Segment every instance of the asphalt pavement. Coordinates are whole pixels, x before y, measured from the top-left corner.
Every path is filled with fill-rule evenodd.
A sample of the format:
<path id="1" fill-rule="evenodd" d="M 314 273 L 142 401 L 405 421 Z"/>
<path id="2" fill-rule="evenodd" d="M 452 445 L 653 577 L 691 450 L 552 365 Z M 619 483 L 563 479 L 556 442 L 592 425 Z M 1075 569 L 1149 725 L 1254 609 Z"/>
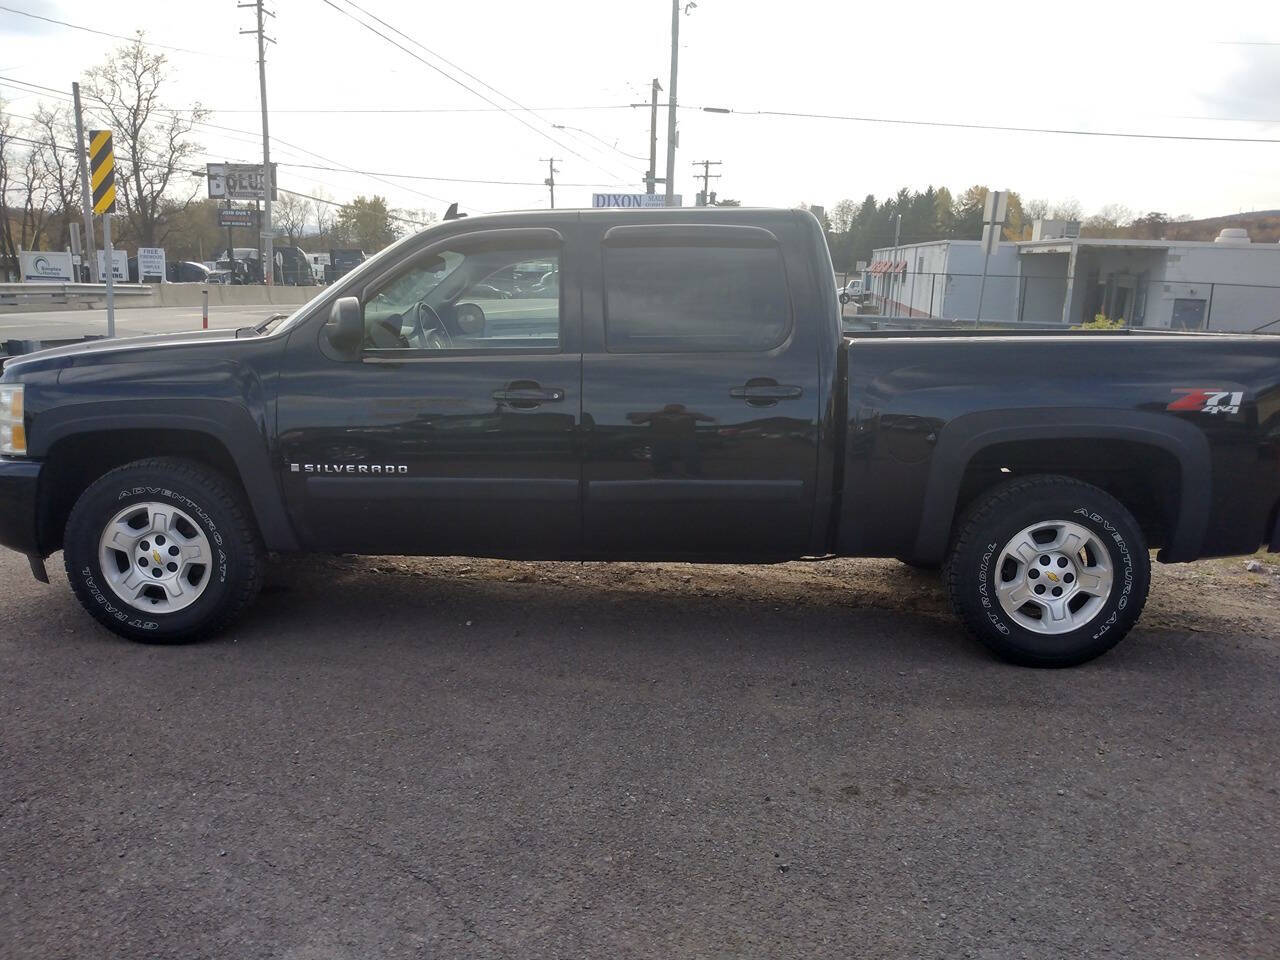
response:
<path id="1" fill-rule="evenodd" d="M 768 584 L 796 570 L 523 564 L 324 558 L 278 562 L 251 614 L 222 639 L 169 649 L 131 645 L 101 630 L 75 605 L 55 557 L 51 587 L 33 582 L 21 557 L 0 551 L 0 904 L 0 954 L 7 958 L 286 958 L 312 960 L 418 957 L 1265 958 L 1280 956 L 1280 803 L 1275 756 L 1280 737 L 1280 660 L 1274 636 L 1226 624 L 1216 633 L 1144 626 L 1106 658 L 1072 671 L 1032 671 L 995 663 L 944 616 L 934 580 L 885 561 L 823 566 L 830 585 L 787 591 Z M 921 604 L 888 610 L 867 585 L 874 580 Z"/>

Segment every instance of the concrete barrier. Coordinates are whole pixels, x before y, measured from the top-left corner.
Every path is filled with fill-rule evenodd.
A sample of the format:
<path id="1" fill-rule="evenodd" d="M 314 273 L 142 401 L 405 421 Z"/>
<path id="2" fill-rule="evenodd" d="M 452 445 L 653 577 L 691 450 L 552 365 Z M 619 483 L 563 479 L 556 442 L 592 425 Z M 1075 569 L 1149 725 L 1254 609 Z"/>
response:
<path id="1" fill-rule="evenodd" d="M 22 312 L 62 311 L 69 308 L 99 309 L 105 306 L 105 285 L 86 283 L 64 283 L 41 281 L 37 282 L 0 283 L 0 314 Z M 119 283 L 115 285 L 115 293 L 121 306 L 154 306 L 152 285 Z"/>
<path id="2" fill-rule="evenodd" d="M 210 306 L 302 305 L 323 292 L 324 287 L 207 284 L 197 283 L 162 283 L 158 284 L 115 284 L 117 306 L 123 308 L 152 307 L 199 307 L 203 304 L 202 291 L 208 289 Z M 59 284 L 42 282 L 0 284 L 0 314 L 64 311 L 68 309 L 105 309 L 105 286 L 100 284 Z"/>
<path id="3" fill-rule="evenodd" d="M 324 288 L 316 286 L 305 287 L 289 286 L 241 285 L 189 283 L 166 283 L 156 285 L 157 296 L 152 298 L 150 305 L 161 306 L 202 306 L 202 290 L 208 289 L 210 306 L 300 305 L 318 295 Z"/>

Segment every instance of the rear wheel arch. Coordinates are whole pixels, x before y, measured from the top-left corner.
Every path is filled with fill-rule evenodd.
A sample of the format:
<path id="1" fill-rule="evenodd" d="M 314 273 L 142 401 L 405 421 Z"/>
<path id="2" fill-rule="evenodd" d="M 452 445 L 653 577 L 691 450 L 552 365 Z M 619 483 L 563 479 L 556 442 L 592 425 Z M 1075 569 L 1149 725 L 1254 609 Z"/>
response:
<path id="1" fill-rule="evenodd" d="M 940 431 L 931 464 L 912 561 L 938 563 L 945 557 L 966 504 L 1008 478 L 993 463 L 1004 453 L 1028 452 L 1056 442 L 1092 451 L 1093 463 L 1074 454 L 1017 464 L 1017 475 L 1052 473 L 1100 486 L 1123 503 L 1130 499 L 1123 490 L 1099 481 L 1098 468 L 1144 470 L 1145 457 L 1164 464 L 1176 475 L 1177 491 L 1170 496 L 1168 528 L 1159 557 L 1164 561 L 1185 561 L 1197 558 L 1207 530 L 1211 500 L 1211 459 L 1207 437 L 1193 425 L 1167 416 L 1131 411 L 1066 411 L 1053 409 L 975 414 L 957 418 Z M 974 483 L 974 472 L 991 468 L 985 483 Z M 1107 465 L 1106 456 L 1128 456 L 1127 463 Z M 1131 512 L 1142 514 L 1130 501 Z"/>

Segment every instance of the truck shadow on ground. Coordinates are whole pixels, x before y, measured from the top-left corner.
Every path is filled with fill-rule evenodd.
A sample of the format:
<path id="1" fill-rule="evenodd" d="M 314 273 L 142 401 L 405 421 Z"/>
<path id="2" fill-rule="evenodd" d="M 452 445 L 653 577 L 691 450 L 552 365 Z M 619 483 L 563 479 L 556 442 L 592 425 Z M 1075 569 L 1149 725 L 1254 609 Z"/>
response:
<path id="1" fill-rule="evenodd" d="M 927 659 L 961 656 L 989 659 L 952 618 L 937 575 L 885 561 L 885 575 L 867 570 L 854 585 L 820 562 L 762 566 L 501 561 L 469 558 L 309 557 L 277 560 L 270 566 L 265 590 L 235 633 L 277 637 L 286 626 L 300 633 L 302 619 L 328 637 L 377 635 L 410 643 L 474 633 L 520 639 L 606 636 L 660 646 L 668 642 L 716 646 L 744 642 L 795 649 L 812 646 L 849 648 L 888 645 Z"/>
<path id="2" fill-rule="evenodd" d="M 271 565 L 264 594 L 234 630 L 238 642 L 262 639 L 274 644 L 294 639 L 336 648 L 354 641 L 398 646 L 447 643 L 483 636 L 485 643 L 540 641 L 581 645 L 597 639 L 659 649 L 696 646 L 710 652 L 788 654 L 820 651 L 873 659 L 887 655 L 907 662 L 997 663 L 962 627 L 949 610 L 939 575 L 887 560 L 807 562 L 762 566 L 697 565 L 674 563 L 550 563 L 457 558 L 316 557 L 280 559 Z M 1100 662 L 1114 665 L 1170 647 L 1178 648 L 1178 659 L 1221 656 L 1224 636 L 1241 634 L 1242 624 L 1201 617 L 1194 628 L 1171 630 L 1157 613 L 1152 624 Z"/>

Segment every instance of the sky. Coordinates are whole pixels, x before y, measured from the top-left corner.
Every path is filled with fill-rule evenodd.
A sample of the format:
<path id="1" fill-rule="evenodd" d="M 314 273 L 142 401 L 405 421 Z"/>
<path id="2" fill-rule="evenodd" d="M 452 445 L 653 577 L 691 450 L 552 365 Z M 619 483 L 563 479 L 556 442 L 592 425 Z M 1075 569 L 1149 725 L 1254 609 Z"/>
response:
<path id="1" fill-rule="evenodd" d="M 910 3 L 856 4 L 843 0 L 701 0 L 681 18 L 679 102 L 692 108 L 724 107 L 734 114 L 681 110 L 676 191 L 693 204 L 695 160 L 722 161 L 711 189 L 749 205 L 824 204 L 940 184 L 958 192 L 973 184 L 1017 190 L 1025 199 L 1075 200 L 1089 213 L 1108 205 L 1197 217 L 1280 207 L 1280 19 L 1273 0 L 1219 0 L 1210 10 L 1201 3 L 1079 0 L 1074 5 L 916 0 Z M 344 200 L 377 192 L 397 207 L 441 212 L 450 201 L 471 212 L 547 207 L 547 157 L 557 157 L 557 206 L 589 206 L 592 192 L 639 192 L 648 163 L 650 79 L 669 85 L 671 6 L 666 0 L 353 0 L 275 0 L 267 67 L 273 153 L 282 187 Z M 112 0 L 0 0 L 7 7 L 125 36 L 143 28 L 147 42 L 171 46 L 166 106 L 201 104 L 215 112 L 196 134 L 206 161 L 261 159 L 258 77 L 251 12 L 231 0 Z M 65 90 L 121 42 L 0 10 L 0 83 L 22 81 Z M 880 119 L 1277 140 L 1269 143 L 1121 139 L 761 115 L 756 110 Z M 28 115 L 42 96 L 0 85 L 6 110 Z M 406 36 L 372 23 L 412 54 L 356 23 L 376 15 Z M 665 166 L 666 116 L 659 117 L 659 175 Z"/>

